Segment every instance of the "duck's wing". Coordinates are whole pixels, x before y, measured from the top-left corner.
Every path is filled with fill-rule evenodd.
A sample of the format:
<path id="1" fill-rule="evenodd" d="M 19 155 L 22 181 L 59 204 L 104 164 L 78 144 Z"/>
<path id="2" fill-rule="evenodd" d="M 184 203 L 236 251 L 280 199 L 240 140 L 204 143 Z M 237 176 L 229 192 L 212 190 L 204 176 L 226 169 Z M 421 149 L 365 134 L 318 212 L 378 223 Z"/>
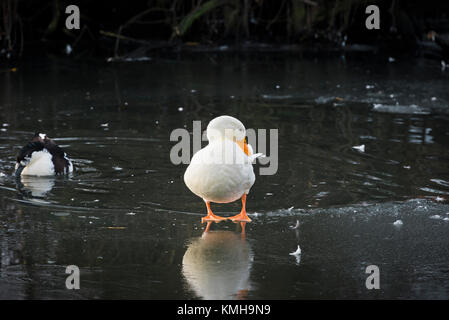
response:
<path id="1" fill-rule="evenodd" d="M 30 142 L 22 148 L 19 152 L 17 156 L 16 161 L 22 165 L 26 165 L 26 161 L 27 163 L 31 157 L 31 154 L 36 151 L 40 151 L 44 149 L 44 145 L 43 143 L 38 141 L 33 141 L 35 142 Z"/>
<path id="2" fill-rule="evenodd" d="M 70 160 L 68 159 L 66 154 L 63 149 L 56 144 L 53 140 L 49 139 L 45 139 L 44 144 L 45 148 L 49 151 L 52 156 L 52 160 L 54 165 L 55 171 L 55 173 L 59 174 L 60 173 L 69 173 L 73 171 L 73 166 Z"/>

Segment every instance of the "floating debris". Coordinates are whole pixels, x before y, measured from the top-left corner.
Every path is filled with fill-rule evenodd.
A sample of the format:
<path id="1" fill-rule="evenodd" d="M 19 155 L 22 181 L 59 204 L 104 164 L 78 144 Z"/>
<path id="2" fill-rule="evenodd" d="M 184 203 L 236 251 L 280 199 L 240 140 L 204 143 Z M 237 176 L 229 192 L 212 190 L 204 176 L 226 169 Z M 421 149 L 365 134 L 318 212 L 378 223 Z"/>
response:
<path id="1" fill-rule="evenodd" d="M 110 57 L 105 60 L 108 62 L 115 62 L 119 61 L 126 62 L 136 62 L 149 61 L 152 59 L 149 57 L 142 56 L 144 57 L 134 57 L 136 58 L 130 57 Z"/>
<path id="2" fill-rule="evenodd" d="M 364 145 L 354 146 L 352 148 L 361 152 L 365 152 L 365 145 L 363 144 Z"/>
<path id="3" fill-rule="evenodd" d="M 262 97 L 264 99 L 279 100 L 290 99 L 294 97 L 291 95 L 275 95 L 267 94 L 263 94 Z M 233 97 L 232 95 L 231 97 Z"/>
<path id="4" fill-rule="evenodd" d="M 51 214 L 58 217 L 65 217 L 70 215 L 70 213 L 68 212 L 52 212 Z"/>
<path id="5" fill-rule="evenodd" d="M 395 58 L 391 57 L 389 57 L 388 59 L 388 63 L 389 61 L 390 63 L 395 61 Z"/>
<path id="6" fill-rule="evenodd" d="M 437 219 L 435 220 L 441 219 L 441 216 L 439 215 L 433 215 L 429 217 L 432 219 Z"/>
<path id="7" fill-rule="evenodd" d="M 334 98 L 336 97 L 329 97 L 321 96 L 319 97 L 314 100 L 316 102 L 314 103 L 321 104 L 325 104 L 330 102 L 336 99 Z"/>
<path id="8" fill-rule="evenodd" d="M 436 203 L 437 202 L 441 202 L 445 201 L 445 198 L 438 196 L 435 198 Z"/>
<path id="9" fill-rule="evenodd" d="M 409 114 L 413 114 L 426 115 L 431 114 L 430 109 L 416 105 L 412 104 L 413 105 L 392 105 L 378 104 L 374 104 L 373 107 L 373 111 L 380 112 L 388 113 Z"/>
<path id="10" fill-rule="evenodd" d="M 109 125 L 109 123 L 104 123 L 99 126 L 103 127 L 108 127 Z"/>
<path id="11" fill-rule="evenodd" d="M 395 226 L 399 227 L 403 225 L 403 221 L 401 220 L 397 220 L 392 224 Z"/>

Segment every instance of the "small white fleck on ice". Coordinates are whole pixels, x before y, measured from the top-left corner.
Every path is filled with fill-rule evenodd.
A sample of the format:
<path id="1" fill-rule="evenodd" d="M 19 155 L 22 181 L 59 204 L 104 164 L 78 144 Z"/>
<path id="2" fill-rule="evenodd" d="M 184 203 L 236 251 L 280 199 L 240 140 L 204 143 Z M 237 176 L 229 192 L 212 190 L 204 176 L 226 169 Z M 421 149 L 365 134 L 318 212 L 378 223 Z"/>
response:
<path id="1" fill-rule="evenodd" d="M 70 55 L 72 51 L 72 46 L 71 48 L 70 44 L 67 44 L 65 50 L 66 54 L 69 55 Z"/>
<path id="2" fill-rule="evenodd" d="M 297 256 L 301 254 L 301 250 L 299 245 L 298 244 L 297 249 L 295 252 L 289 254 L 292 255 Z"/>
<path id="3" fill-rule="evenodd" d="M 298 229 L 300 225 L 299 220 L 298 221 L 297 219 L 296 224 L 295 226 L 290 226 L 291 229 Z"/>
<path id="4" fill-rule="evenodd" d="M 364 145 L 354 146 L 352 148 L 361 152 L 365 152 L 365 145 L 363 144 Z"/>

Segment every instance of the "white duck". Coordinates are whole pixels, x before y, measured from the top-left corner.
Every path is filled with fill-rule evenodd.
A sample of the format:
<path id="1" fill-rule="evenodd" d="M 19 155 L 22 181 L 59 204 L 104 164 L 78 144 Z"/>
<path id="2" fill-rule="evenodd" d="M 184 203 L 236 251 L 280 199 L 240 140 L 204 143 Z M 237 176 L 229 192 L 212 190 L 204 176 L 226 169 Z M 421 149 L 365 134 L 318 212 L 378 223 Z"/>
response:
<path id="1" fill-rule="evenodd" d="M 250 222 L 251 220 L 246 213 L 246 197 L 255 181 L 255 177 L 252 165 L 253 161 L 262 154 L 253 154 L 252 147 L 245 142 L 246 130 L 243 124 L 237 119 L 230 116 L 221 116 L 214 119 L 208 124 L 207 131 L 207 136 L 209 143 L 206 147 L 195 153 L 184 175 L 184 179 L 185 183 L 190 190 L 205 201 L 207 208 L 207 215 L 202 218 L 202 223 L 207 221 L 209 226 L 211 222 L 219 222 L 223 220 L 229 219 L 235 222 Z M 210 207 L 210 202 L 223 203 L 227 203 L 235 201 L 242 198 L 242 209 L 240 213 L 232 217 L 226 218 L 220 217 L 214 214 Z"/>

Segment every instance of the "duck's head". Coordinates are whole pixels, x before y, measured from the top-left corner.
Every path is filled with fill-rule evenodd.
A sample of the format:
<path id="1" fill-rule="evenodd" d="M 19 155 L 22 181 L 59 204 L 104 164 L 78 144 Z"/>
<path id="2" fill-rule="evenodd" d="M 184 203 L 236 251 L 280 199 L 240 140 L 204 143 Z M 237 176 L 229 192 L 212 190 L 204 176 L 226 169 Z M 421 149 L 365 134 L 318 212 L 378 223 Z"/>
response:
<path id="1" fill-rule="evenodd" d="M 219 139 L 228 139 L 236 142 L 242 149 L 246 154 L 249 154 L 247 145 L 245 139 L 246 134 L 246 130 L 242 122 L 235 118 L 230 116 L 224 115 L 225 116 L 220 116 L 211 120 L 207 127 L 207 137 L 210 142 Z"/>
<path id="2" fill-rule="evenodd" d="M 50 140 L 45 133 L 41 133 L 37 132 L 32 139 L 31 142 L 39 142 L 43 143 L 47 140 Z"/>

